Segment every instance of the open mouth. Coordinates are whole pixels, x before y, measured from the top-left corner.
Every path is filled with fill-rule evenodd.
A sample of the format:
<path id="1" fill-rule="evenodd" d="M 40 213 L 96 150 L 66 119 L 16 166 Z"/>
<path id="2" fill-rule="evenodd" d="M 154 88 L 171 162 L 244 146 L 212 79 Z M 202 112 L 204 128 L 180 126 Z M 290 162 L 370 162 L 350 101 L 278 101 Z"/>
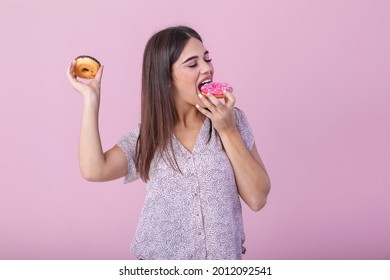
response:
<path id="1" fill-rule="evenodd" d="M 201 89 L 203 85 L 213 82 L 212 81 L 211 79 L 207 79 L 203 81 L 199 84 L 198 88 L 200 92 L 201 91 L 203 91 Z"/>

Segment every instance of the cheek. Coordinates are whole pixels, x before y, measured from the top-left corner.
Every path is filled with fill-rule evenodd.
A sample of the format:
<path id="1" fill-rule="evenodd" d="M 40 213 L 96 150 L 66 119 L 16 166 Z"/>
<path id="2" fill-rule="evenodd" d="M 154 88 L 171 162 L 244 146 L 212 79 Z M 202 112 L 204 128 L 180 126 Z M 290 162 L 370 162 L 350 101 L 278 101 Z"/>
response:
<path id="1" fill-rule="evenodd" d="M 177 88 L 184 87 L 186 86 L 193 81 L 193 77 L 188 73 L 185 73 L 181 72 L 179 73 L 174 74 L 176 75 L 172 75 L 174 83 L 175 84 Z"/>
<path id="2" fill-rule="evenodd" d="M 187 84 L 194 83 L 196 83 L 198 75 L 195 71 L 191 71 L 187 72 L 184 76 L 183 74 L 183 81 L 186 81 Z"/>
<path id="3" fill-rule="evenodd" d="M 195 96 L 197 95 L 197 82 L 199 77 L 198 75 L 199 73 L 195 71 L 191 71 L 190 69 L 184 69 L 186 70 L 178 71 L 174 71 L 173 75 L 172 75 L 174 83 L 173 83 L 175 88 L 177 92 L 182 94 L 188 97 Z"/>

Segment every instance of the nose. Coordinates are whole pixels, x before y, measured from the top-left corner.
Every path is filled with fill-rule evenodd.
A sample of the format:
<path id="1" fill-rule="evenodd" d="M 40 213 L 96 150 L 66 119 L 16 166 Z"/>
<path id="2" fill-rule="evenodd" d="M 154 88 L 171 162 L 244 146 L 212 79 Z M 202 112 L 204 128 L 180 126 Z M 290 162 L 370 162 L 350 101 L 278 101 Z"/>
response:
<path id="1" fill-rule="evenodd" d="M 200 67 L 202 75 L 203 74 L 212 74 L 213 72 L 213 66 L 211 62 L 207 62 L 203 60 L 202 61 Z"/>

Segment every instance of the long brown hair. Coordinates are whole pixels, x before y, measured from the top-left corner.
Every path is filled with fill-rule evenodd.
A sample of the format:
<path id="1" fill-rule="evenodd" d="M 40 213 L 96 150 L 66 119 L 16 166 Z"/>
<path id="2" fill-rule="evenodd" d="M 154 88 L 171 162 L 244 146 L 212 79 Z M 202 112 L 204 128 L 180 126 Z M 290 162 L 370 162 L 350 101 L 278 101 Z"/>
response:
<path id="1" fill-rule="evenodd" d="M 136 166 L 141 178 L 145 181 L 149 180 L 149 172 L 152 160 L 157 155 L 161 157 L 168 146 L 170 149 L 171 153 L 166 153 L 168 161 L 176 170 L 180 170 L 177 163 L 172 147 L 172 139 L 173 129 L 177 119 L 177 113 L 173 97 L 172 65 L 176 62 L 183 50 L 188 40 L 192 37 L 202 41 L 200 36 L 194 29 L 184 26 L 176 26 L 167 28 L 156 33 L 149 40 L 145 48 L 143 59 L 141 101 L 141 118 L 140 133 L 137 141 L 136 152 Z"/>

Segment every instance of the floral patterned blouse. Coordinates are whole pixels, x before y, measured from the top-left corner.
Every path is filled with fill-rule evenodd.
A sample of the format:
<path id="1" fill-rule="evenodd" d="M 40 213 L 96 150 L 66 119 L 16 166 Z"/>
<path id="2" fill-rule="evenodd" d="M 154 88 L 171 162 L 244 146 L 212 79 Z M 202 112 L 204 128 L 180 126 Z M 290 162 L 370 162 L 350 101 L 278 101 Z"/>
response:
<path id="1" fill-rule="evenodd" d="M 167 161 L 156 157 L 152 162 L 148 181 L 146 185 L 147 193 L 134 240 L 131 245 L 131 250 L 138 259 L 241 259 L 245 249 L 243 245 L 245 239 L 241 206 L 233 169 L 219 137 L 215 130 L 211 128 L 211 137 L 209 141 L 211 121 L 206 118 L 196 140 L 193 151 L 189 152 L 173 134 L 173 148 L 181 173 L 172 168 Z M 139 178 L 135 166 L 135 149 L 139 131 L 139 125 L 134 129 L 125 135 L 116 143 L 126 154 L 128 161 L 128 171 L 123 183 L 129 183 Z M 254 144 L 253 134 L 245 115 L 242 110 L 235 108 L 236 124 L 247 149 L 251 151 Z"/>

